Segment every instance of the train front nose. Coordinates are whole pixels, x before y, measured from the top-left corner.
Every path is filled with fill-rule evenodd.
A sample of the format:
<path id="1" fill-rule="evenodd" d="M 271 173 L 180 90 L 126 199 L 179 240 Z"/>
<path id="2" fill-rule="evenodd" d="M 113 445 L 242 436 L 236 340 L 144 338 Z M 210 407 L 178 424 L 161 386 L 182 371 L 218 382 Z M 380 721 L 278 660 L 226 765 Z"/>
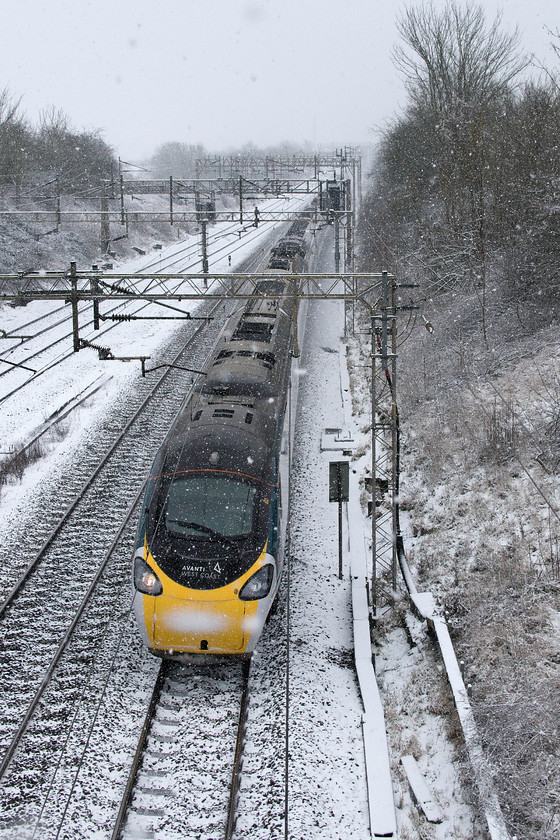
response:
<path id="1" fill-rule="evenodd" d="M 245 648 L 248 638 L 245 629 L 245 604 L 237 599 L 211 601 L 185 600 L 162 595 L 154 600 L 154 645 L 157 649 L 178 652 L 202 652 L 217 653 L 240 652 Z"/>

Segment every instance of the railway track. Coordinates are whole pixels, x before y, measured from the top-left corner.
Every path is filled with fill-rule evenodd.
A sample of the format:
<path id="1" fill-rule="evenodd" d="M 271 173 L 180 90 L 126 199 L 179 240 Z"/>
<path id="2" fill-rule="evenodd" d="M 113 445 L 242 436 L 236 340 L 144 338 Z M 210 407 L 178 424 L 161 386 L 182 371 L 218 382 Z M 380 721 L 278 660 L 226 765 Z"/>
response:
<path id="1" fill-rule="evenodd" d="M 185 393 L 180 373 L 173 367 L 189 362 L 190 366 L 202 361 L 215 339 L 217 327 L 199 348 L 195 348 L 195 343 L 202 337 L 203 327 L 199 326 L 185 342 L 185 331 L 175 338 L 166 351 L 173 353 L 171 363 L 155 382 L 142 382 L 137 390 L 137 405 L 132 407 L 127 399 L 126 404 L 115 406 L 116 414 L 110 418 L 108 424 L 96 435 L 88 450 L 88 458 L 81 461 L 78 469 L 71 471 L 62 491 L 56 493 L 56 501 L 49 509 L 48 517 L 42 521 L 42 528 L 11 549 L 11 560 L 16 568 L 22 566 L 23 571 L 0 606 L 0 617 L 4 617 L 5 612 L 20 593 L 26 581 L 44 559 L 47 552 L 96 480 L 100 479 L 104 470 L 110 466 L 109 481 L 115 482 L 114 472 L 120 467 L 112 464 L 111 459 L 125 446 L 125 458 L 130 459 L 136 457 L 135 452 L 146 432 L 142 427 L 145 423 L 145 413 L 156 396 L 166 409 L 154 412 L 156 416 L 151 424 L 153 441 L 163 438 L 169 413 L 173 416 Z M 178 380 L 175 386 L 176 395 L 162 393 L 163 386 L 172 379 Z M 219 306 L 207 307 L 209 319 L 218 310 Z M 27 563 L 25 557 L 34 558 Z"/>
<path id="2" fill-rule="evenodd" d="M 32 726 L 0 788 L 4 804 L 0 819 L 0 838 L 13 838 L 14 825 L 18 827 L 18 840 L 62 837 L 183 838 L 232 838 L 238 814 L 238 792 L 247 725 L 252 748 L 249 760 L 250 781 L 241 790 L 241 814 L 257 795 L 262 810 L 276 824 L 276 837 L 283 824 L 284 713 L 286 648 L 282 616 L 275 616 L 271 637 L 258 662 L 254 684 L 255 704 L 249 704 L 248 661 L 191 666 L 163 662 L 158 671 L 156 659 L 142 654 L 131 618 L 131 599 L 128 574 L 134 527 L 125 525 L 114 554 L 121 571 L 114 570 L 102 586 L 87 617 L 60 658 L 57 672 L 45 691 Z M 105 604 L 105 610 L 95 609 L 95 602 Z"/>
<path id="3" fill-rule="evenodd" d="M 234 833 L 238 789 L 249 700 L 250 660 L 243 662 L 189 666 L 166 662 L 161 665 L 112 835 L 110 840 L 129 840 L 140 837 L 202 837 L 206 840 L 232 838 Z M 206 734 L 210 728 L 212 732 L 211 738 Z"/>

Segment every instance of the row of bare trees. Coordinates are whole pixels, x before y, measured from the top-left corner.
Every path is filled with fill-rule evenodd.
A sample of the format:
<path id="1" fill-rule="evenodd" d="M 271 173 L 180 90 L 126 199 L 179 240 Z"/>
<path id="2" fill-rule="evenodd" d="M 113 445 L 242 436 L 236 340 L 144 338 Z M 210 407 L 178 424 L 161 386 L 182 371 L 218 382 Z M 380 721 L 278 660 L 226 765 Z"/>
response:
<path id="1" fill-rule="evenodd" d="M 104 180 L 110 179 L 114 170 L 114 158 L 113 151 L 102 138 L 98 131 L 77 131 L 73 129 L 66 114 L 53 107 L 41 113 L 38 127 L 31 126 L 21 109 L 21 101 L 13 96 L 5 87 L 0 93 L 0 187 L 4 193 L 19 195 L 28 188 L 32 190 L 56 179 L 58 188 L 62 192 L 82 193 L 99 189 Z"/>
<path id="2" fill-rule="evenodd" d="M 488 26 L 482 6 L 460 4 L 452 0 L 440 11 L 430 4 L 408 8 L 401 14 L 398 24 L 402 42 L 394 51 L 394 60 L 405 79 L 409 100 L 403 113 L 383 135 L 374 172 L 374 188 L 367 203 L 364 226 L 367 257 L 395 271 L 410 273 L 410 267 L 446 289 L 464 283 L 476 288 L 481 299 L 483 329 L 486 333 L 486 292 L 489 281 L 502 281 L 506 292 L 517 298 L 560 292 L 556 271 L 560 257 L 559 203 L 560 183 L 560 91 L 553 74 L 542 74 L 537 81 L 526 81 L 529 60 L 521 54 L 519 32 L 504 33 L 499 17 Z"/>

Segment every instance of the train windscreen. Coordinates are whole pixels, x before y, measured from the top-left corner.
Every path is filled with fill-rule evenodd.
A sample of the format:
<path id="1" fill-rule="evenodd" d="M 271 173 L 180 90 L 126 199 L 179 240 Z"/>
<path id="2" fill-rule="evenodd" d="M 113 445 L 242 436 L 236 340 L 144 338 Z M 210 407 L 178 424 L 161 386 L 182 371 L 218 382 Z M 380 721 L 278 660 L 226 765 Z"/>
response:
<path id="1" fill-rule="evenodd" d="M 248 537 L 253 527 L 257 490 L 253 485 L 221 476 L 204 475 L 187 477 L 171 482 L 165 507 L 165 526 L 170 533 L 181 538 L 224 538 L 228 540 Z"/>

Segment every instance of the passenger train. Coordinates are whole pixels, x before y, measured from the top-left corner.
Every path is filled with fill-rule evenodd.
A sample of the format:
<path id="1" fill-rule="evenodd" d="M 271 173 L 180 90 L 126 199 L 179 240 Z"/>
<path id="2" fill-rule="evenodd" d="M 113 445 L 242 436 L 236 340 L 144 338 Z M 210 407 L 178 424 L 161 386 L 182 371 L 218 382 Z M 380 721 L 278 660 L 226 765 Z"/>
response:
<path id="1" fill-rule="evenodd" d="M 134 608 L 139 631 L 149 650 L 156 656 L 192 661 L 208 655 L 249 657 L 254 650 L 277 593 L 282 571 L 288 496 L 290 412 L 288 402 L 297 311 L 290 274 L 306 271 L 309 240 L 308 221 L 295 221 L 270 254 L 265 278 L 256 283 L 257 294 L 229 319 L 205 367 L 200 383 L 194 387 L 153 462 L 139 524 L 133 562 Z"/>

